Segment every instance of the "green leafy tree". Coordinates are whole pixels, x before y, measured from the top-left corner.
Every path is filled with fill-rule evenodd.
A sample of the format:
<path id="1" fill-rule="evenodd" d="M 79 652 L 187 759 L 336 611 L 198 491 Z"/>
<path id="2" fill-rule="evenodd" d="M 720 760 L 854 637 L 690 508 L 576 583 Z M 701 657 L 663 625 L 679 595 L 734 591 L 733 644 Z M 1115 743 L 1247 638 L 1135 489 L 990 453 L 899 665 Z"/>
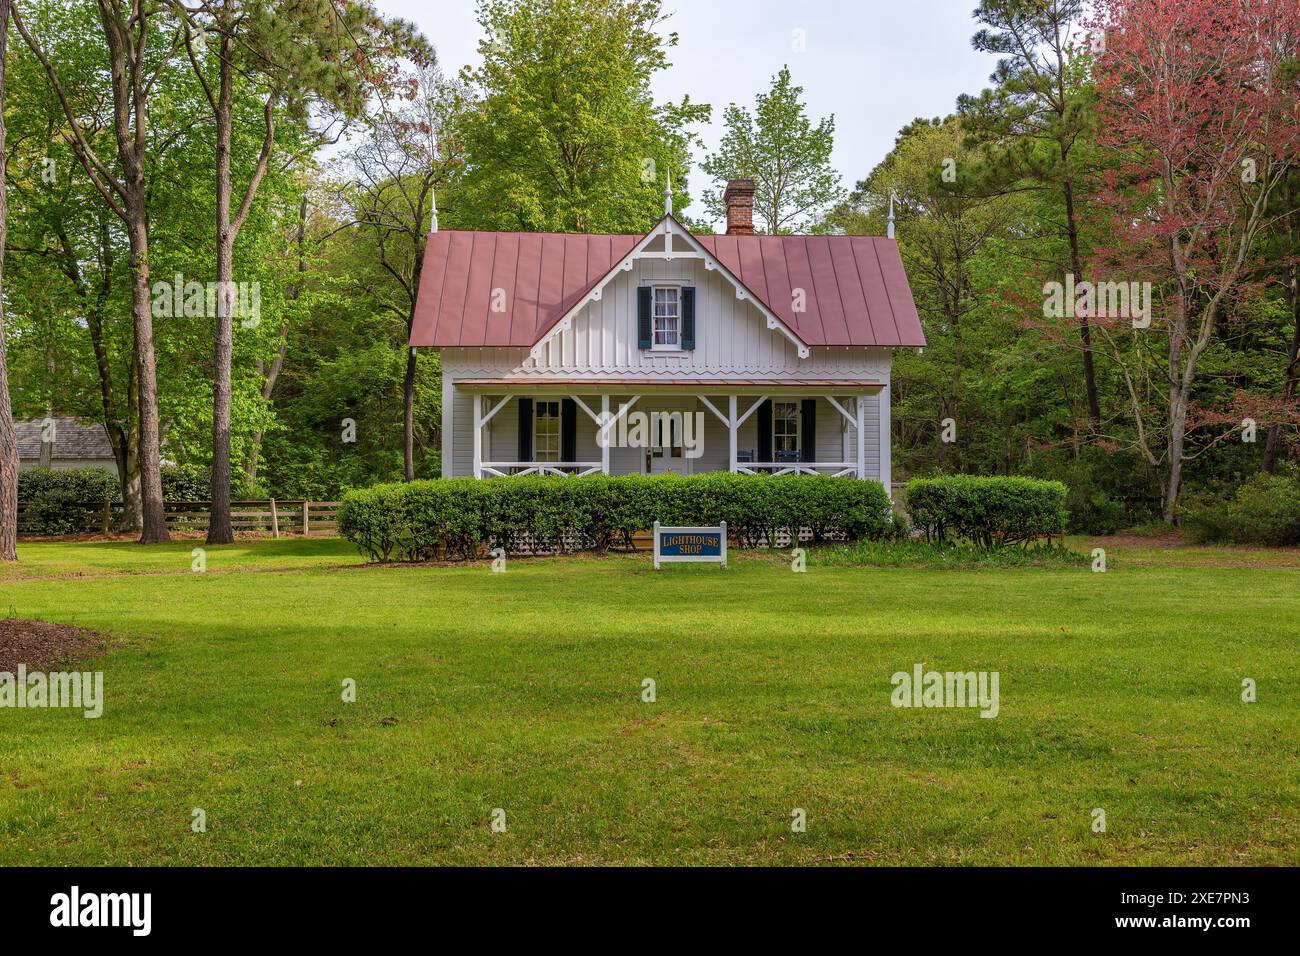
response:
<path id="1" fill-rule="evenodd" d="M 218 294 L 214 356 L 213 401 L 212 501 L 207 544 L 222 544 L 234 541 L 230 514 L 233 315 L 235 310 L 233 275 L 234 246 L 267 168 L 274 142 L 276 110 L 282 107 L 292 116 L 305 117 L 311 108 L 325 108 L 353 118 L 364 110 L 368 97 L 392 75 L 388 62 L 403 54 L 424 60 L 431 52 L 406 23 L 384 21 L 367 2 L 320 0 L 284 4 L 260 0 L 200 0 L 192 5 L 174 0 L 184 28 L 186 52 L 215 123 L 216 278 Z M 234 205 L 231 173 L 237 72 L 263 89 L 263 134 L 257 159 Z"/>
<path id="2" fill-rule="evenodd" d="M 893 150 L 828 218 L 823 228 L 850 234 L 884 233 L 888 206 L 894 201 L 899 248 L 929 343 L 922 355 L 903 349 L 895 356 L 891 397 L 895 406 L 896 454 L 904 472 L 953 471 L 1009 471 L 1001 436 L 1017 425 L 1017 410 L 1009 406 L 1016 396 L 1006 386 L 1004 363 L 1013 320 L 1000 305 L 1003 290 L 990 283 L 1007 261 L 1007 241 L 1022 230 L 1029 210 L 1023 197 L 978 194 L 969 181 L 977 175 L 978 155 L 968 147 L 960 118 L 915 120 L 901 131 Z"/>
<path id="3" fill-rule="evenodd" d="M 976 50 L 1001 56 L 991 80 L 995 85 L 976 96 L 962 95 L 957 104 L 974 139 L 985 144 L 992 188 L 1006 190 L 1026 188 L 1048 189 L 1060 196 L 1060 213 L 1049 220 L 1066 239 L 1069 267 L 1078 283 L 1085 280 L 1081 221 L 1090 173 L 1096 171 L 1095 155 L 1088 152 L 1095 126 L 1096 96 L 1087 78 L 1089 49 L 1080 31 L 1084 13 L 1084 0 L 982 0 L 973 15 L 981 26 L 971 42 Z M 1088 413 L 1094 431 L 1100 428 L 1102 417 L 1089 318 L 1085 315 L 1077 319 Z"/>
<path id="4" fill-rule="evenodd" d="M 486 35 L 479 45 L 483 66 L 462 73 L 470 94 L 458 110 L 454 137 L 467 166 L 445 226 L 532 231 L 636 233 L 645 230 L 662 215 L 665 176 L 671 174 L 675 206 L 685 206 L 689 148 L 695 138 L 688 127 L 709 120 L 710 107 L 690 102 L 656 104 L 650 87 L 652 76 L 668 66 L 667 50 L 677 43 L 676 33 L 661 37 L 655 30 L 663 18 L 660 0 L 481 0 L 478 19 Z"/>
<path id="5" fill-rule="evenodd" d="M 358 276 L 374 280 L 372 284 L 363 283 L 363 294 L 374 297 L 377 304 L 401 323 L 406 364 L 403 386 L 404 479 L 414 481 L 416 470 L 415 392 L 420 356 L 409 346 L 428 235 L 432 227 L 435 189 L 455 196 L 454 182 L 465 166 L 458 150 L 446 140 L 455 102 L 464 92 L 457 84 L 448 81 L 432 63 L 412 69 L 396 87 L 410 92 L 393 100 L 382 98 L 367 122 L 365 134 L 345 156 L 345 172 L 351 177 L 345 189 L 363 242 L 370 250 L 363 261 L 379 264 L 378 274 L 358 269 Z"/>
<path id="6" fill-rule="evenodd" d="M 701 162 L 701 170 L 721 183 L 738 177 L 755 180 L 754 212 L 766 233 L 788 233 L 804 227 L 818 219 L 845 196 L 838 173 L 830 165 L 835 126 L 833 114 L 813 124 L 802 101 L 803 88 L 792 84 L 789 68 L 785 65 L 773 79 L 770 91 L 758 94 L 753 112 L 731 103 L 724 112 L 725 132 L 719 149 Z M 707 190 L 702 197 L 708 213 L 716 220 L 726 216 L 722 188 Z"/>
<path id="7" fill-rule="evenodd" d="M 141 543 L 155 543 L 168 540 L 161 486 L 157 374 L 150 286 L 148 161 L 150 108 L 159 80 L 179 50 L 179 36 L 168 32 L 161 3 L 148 0 L 97 0 L 109 85 L 112 143 L 116 150 L 115 164 L 94 140 L 99 130 L 82 125 L 86 114 L 94 108 L 71 98 L 62 78 L 63 67 L 55 65 L 44 43 L 31 32 L 15 9 L 14 25 L 43 67 L 68 120 L 66 128 L 75 153 L 102 200 L 122 222 L 128 234 L 139 436 L 139 460 L 141 499 Z M 88 90 L 96 105 L 102 100 L 102 87 Z"/>

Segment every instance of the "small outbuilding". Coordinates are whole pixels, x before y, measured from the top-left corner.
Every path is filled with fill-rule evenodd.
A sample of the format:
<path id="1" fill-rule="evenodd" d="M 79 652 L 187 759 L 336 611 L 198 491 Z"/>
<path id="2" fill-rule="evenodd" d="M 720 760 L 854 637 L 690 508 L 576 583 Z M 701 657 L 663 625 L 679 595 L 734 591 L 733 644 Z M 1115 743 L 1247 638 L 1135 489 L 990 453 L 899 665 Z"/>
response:
<path id="1" fill-rule="evenodd" d="M 93 467 L 101 468 L 117 476 L 118 470 L 112 446 L 105 428 L 101 423 L 88 424 L 70 416 L 53 416 L 41 419 L 15 421 L 21 470 L 35 468 L 66 469 Z"/>

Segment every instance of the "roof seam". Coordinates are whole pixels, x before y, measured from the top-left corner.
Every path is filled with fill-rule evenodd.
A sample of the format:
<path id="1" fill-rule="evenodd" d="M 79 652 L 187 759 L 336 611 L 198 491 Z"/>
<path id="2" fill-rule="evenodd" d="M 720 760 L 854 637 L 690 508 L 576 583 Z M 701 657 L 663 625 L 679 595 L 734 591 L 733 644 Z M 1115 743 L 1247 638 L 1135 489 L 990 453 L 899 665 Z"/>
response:
<path id="1" fill-rule="evenodd" d="M 461 321 L 462 330 L 464 326 L 464 317 L 469 294 L 469 280 L 471 268 L 467 265 L 465 276 L 465 291 L 460 309 Z M 473 259 L 473 255 L 478 233 L 472 232 L 470 242 L 470 261 L 472 264 Z M 448 259 L 450 259 L 450 243 L 449 246 L 449 252 Z"/>
<path id="2" fill-rule="evenodd" d="M 441 308 L 445 290 L 446 277 L 449 266 L 450 258 L 451 237 L 448 233 L 447 244 L 447 253 L 443 259 L 443 269 L 438 291 L 438 301 L 434 313 L 434 321 L 431 335 L 436 338 L 441 320 Z M 418 302 L 418 289 L 417 291 L 417 304 Z"/>
<path id="3" fill-rule="evenodd" d="M 482 339 L 479 347 L 487 347 L 488 328 L 492 311 L 492 306 L 493 290 L 495 287 L 490 286 L 489 290 L 487 314 L 484 319 Z M 497 254 L 500 243 L 500 237 L 494 237 L 492 245 L 492 260 L 488 272 L 488 280 L 490 284 L 495 276 L 495 266 Z"/>
<path id="4" fill-rule="evenodd" d="M 872 338 L 878 341 L 879 337 L 876 332 L 871 306 L 858 258 L 850 242 L 850 254 L 863 296 L 864 309 L 867 315 L 868 323 L 871 332 Z M 886 299 L 889 294 L 886 287 Z"/>
<path id="5" fill-rule="evenodd" d="M 831 281 L 834 285 L 841 312 L 840 311 L 841 320 L 845 327 L 845 339 L 850 338 L 848 327 L 848 309 L 843 298 L 843 291 L 840 286 L 834 260 L 834 256 L 827 237 L 821 237 L 826 239 L 826 249 L 830 270 Z"/>
<path id="6" fill-rule="evenodd" d="M 877 269 L 880 275 L 882 286 L 885 291 L 885 301 L 890 313 L 889 317 L 894 329 L 894 337 L 897 342 L 902 342 L 902 335 L 894 312 L 892 300 L 889 291 L 889 285 L 883 274 L 883 266 L 880 260 L 879 251 L 873 238 L 870 242 Z"/>

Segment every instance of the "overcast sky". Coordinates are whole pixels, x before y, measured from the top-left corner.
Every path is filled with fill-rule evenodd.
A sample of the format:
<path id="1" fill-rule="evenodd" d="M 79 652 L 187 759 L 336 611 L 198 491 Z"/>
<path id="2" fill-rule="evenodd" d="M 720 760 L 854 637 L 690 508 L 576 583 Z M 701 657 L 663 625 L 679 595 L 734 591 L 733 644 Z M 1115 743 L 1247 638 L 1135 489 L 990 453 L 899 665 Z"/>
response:
<path id="1" fill-rule="evenodd" d="M 973 0 L 666 0 L 665 9 L 673 12 L 663 29 L 679 34 L 679 45 L 670 51 L 671 68 L 658 75 L 654 85 L 658 100 L 678 100 L 685 94 L 714 106 L 714 125 L 700 130 L 707 150 L 715 147 L 720 137 L 722 109 L 731 101 L 750 106 L 783 64 L 789 64 L 794 82 L 803 87 L 808 113 L 815 119 L 834 113 L 837 128 L 833 163 L 849 189 L 887 154 L 899 129 L 915 117 L 944 115 L 954 110 L 957 94 L 982 90 L 994 65 L 994 58 L 971 49 Z M 481 32 L 476 20 L 474 0 L 375 0 L 384 13 L 414 21 L 435 46 L 444 70 L 451 75 L 467 64 L 478 64 L 477 45 Z M 704 183 L 697 172 L 689 186 L 697 196 Z M 795 31 L 803 31 L 805 50 L 795 50 Z M 698 203 L 687 212 L 700 215 Z"/>

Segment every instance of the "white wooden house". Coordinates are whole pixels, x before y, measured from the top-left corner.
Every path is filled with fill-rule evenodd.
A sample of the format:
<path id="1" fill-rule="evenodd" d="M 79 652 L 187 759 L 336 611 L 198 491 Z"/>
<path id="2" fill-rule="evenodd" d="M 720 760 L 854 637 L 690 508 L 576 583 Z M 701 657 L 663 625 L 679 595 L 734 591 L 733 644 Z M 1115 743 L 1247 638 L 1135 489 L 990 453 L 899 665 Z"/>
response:
<path id="1" fill-rule="evenodd" d="M 728 226 L 726 235 L 693 235 L 668 212 L 645 236 L 437 231 L 436 220 L 428 240 L 410 345 L 440 348 L 443 379 L 442 468 L 443 476 L 731 471 L 849 475 L 890 484 L 890 376 L 892 349 L 926 344 L 895 241 L 883 237 L 755 235 L 752 224 L 753 182 L 738 179 L 726 187 Z"/>

